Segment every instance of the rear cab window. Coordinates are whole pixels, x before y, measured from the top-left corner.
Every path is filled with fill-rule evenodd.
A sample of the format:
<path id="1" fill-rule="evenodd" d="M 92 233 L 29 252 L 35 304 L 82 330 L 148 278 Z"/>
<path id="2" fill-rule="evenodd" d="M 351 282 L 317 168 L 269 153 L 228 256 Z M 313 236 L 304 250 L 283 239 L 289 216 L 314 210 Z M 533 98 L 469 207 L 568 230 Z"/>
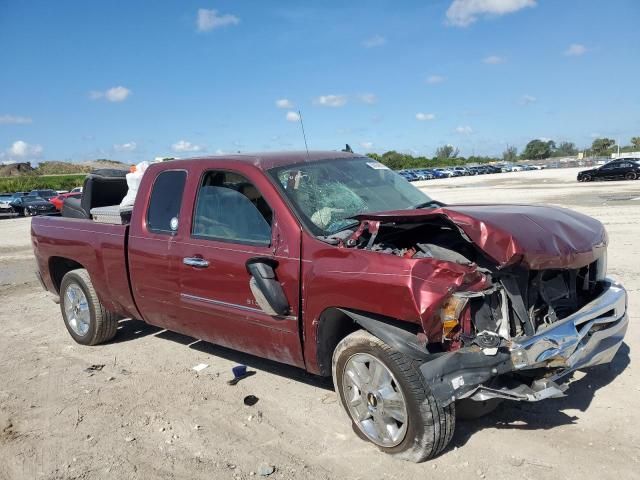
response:
<path id="1" fill-rule="evenodd" d="M 169 235 L 173 234 L 177 231 L 179 216 L 187 174 L 185 170 L 168 170 L 160 173 L 156 178 L 152 188 L 146 219 L 147 230 L 156 233 Z"/>

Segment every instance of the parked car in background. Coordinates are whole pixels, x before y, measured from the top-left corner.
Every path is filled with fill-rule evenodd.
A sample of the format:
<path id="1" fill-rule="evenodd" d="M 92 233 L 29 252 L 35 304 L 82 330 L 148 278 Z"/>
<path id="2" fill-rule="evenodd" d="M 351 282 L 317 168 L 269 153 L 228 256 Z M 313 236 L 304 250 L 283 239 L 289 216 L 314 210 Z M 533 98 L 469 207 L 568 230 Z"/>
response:
<path id="1" fill-rule="evenodd" d="M 416 169 L 412 171 L 418 176 L 420 180 L 430 180 L 434 178 L 432 172 L 427 169 Z"/>
<path id="2" fill-rule="evenodd" d="M 437 169 L 429 169 L 429 170 L 433 176 L 434 179 L 446 178 L 449 176 Z"/>
<path id="3" fill-rule="evenodd" d="M 47 189 L 43 189 L 41 190 L 32 190 L 29 194 L 29 196 L 36 196 L 46 200 L 48 200 L 55 197 L 59 195 L 55 190 Z"/>
<path id="4" fill-rule="evenodd" d="M 12 194 L 6 193 L 2 193 L 4 194 L 0 194 L 0 216 L 14 216 L 16 212 L 13 208 L 10 203 L 13 199 Z"/>
<path id="5" fill-rule="evenodd" d="M 443 176 L 448 178 L 451 177 L 456 176 L 453 171 L 443 168 L 435 168 L 434 171 L 440 172 Z"/>
<path id="6" fill-rule="evenodd" d="M 599 179 L 609 179 L 607 180 L 619 179 L 634 180 L 640 178 L 640 161 L 636 158 L 622 158 L 610 162 L 597 168 L 587 170 L 579 172 L 576 179 L 580 182 L 587 182 Z"/>
<path id="7" fill-rule="evenodd" d="M 397 172 L 400 175 L 408 181 L 411 182 L 419 180 L 418 176 L 414 173 L 412 171 L 406 170 L 402 170 Z"/>
<path id="8" fill-rule="evenodd" d="M 61 194 L 49 200 L 49 202 L 53 204 L 56 209 L 56 210 L 60 211 L 62 209 L 62 205 L 65 199 L 70 197 L 73 198 L 80 198 L 82 195 L 82 193 L 74 193 L 71 192 L 67 193 Z"/>
<path id="9" fill-rule="evenodd" d="M 10 204 L 17 214 L 23 216 L 31 216 L 55 213 L 57 209 L 49 201 L 41 197 L 33 195 L 26 196 L 22 196 L 13 200 Z"/>
<path id="10" fill-rule="evenodd" d="M 470 171 L 465 167 L 459 166 L 453 168 L 454 173 L 455 173 L 459 176 L 467 176 L 471 175 Z"/>
<path id="11" fill-rule="evenodd" d="M 29 193 L 27 192 L 19 191 L 17 192 L 13 192 L 15 193 L 11 194 L 11 198 L 12 200 L 15 199 L 25 196 L 29 195 Z"/>
<path id="12" fill-rule="evenodd" d="M 71 190 L 70 193 L 82 193 L 83 189 L 83 187 L 81 186 L 77 187 L 76 187 Z"/>

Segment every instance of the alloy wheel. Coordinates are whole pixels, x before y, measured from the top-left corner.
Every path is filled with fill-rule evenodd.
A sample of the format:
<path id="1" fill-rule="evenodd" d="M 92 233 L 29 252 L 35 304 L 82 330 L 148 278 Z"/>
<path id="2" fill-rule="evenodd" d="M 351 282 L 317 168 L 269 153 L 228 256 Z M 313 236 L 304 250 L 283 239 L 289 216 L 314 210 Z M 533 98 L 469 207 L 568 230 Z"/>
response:
<path id="1" fill-rule="evenodd" d="M 351 356 L 345 364 L 342 380 L 345 402 L 351 417 L 361 431 L 374 443 L 383 447 L 393 447 L 401 443 L 406 435 L 408 422 L 407 406 L 404 395 L 395 377 L 385 364 L 376 357 L 367 353 L 358 353 Z"/>

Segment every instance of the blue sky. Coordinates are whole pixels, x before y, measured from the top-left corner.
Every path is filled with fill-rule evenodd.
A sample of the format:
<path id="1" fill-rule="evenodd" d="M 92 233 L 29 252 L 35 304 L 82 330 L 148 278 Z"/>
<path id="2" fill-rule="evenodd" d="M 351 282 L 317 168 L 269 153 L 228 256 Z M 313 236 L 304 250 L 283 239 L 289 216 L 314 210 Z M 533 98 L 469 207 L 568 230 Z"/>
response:
<path id="1" fill-rule="evenodd" d="M 87 160 L 102 157 L 134 162 L 162 155 L 190 156 L 218 152 L 300 149 L 304 146 L 295 112 L 302 110 L 310 149 L 337 149 L 349 142 L 358 152 L 396 150 L 431 155 L 438 146 L 451 143 L 459 147 L 462 154 L 500 154 L 508 143 L 521 149 L 531 138 L 551 138 L 588 146 L 595 135 L 614 137 L 624 143 L 640 132 L 640 2 L 636 0 L 538 0 L 330 1 L 316 2 L 227 0 L 205 1 L 0 1 L 0 161 Z"/>

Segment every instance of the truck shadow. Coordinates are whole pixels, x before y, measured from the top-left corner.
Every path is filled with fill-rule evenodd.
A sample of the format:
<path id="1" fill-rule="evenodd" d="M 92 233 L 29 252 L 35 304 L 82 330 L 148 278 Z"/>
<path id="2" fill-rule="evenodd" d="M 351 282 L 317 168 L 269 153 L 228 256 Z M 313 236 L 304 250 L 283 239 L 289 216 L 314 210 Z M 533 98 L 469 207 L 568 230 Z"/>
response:
<path id="1" fill-rule="evenodd" d="M 571 383 L 564 398 L 550 399 L 535 403 L 504 401 L 492 414 L 473 420 L 458 420 L 453 440 L 446 451 L 466 444 L 473 434 L 480 430 L 492 428 L 498 429 L 545 430 L 576 423 L 579 417 L 563 412 L 567 410 L 587 411 L 592 402 L 596 391 L 612 382 L 630 364 L 629 347 L 624 342 L 611 363 L 590 368 L 587 374 Z M 135 340 L 150 335 L 184 345 L 206 354 L 222 358 L 234 363 L 245 365 L 251 370 L 263 371 L 325 390 L 333 391 L 332 379 L 320 377 L 308 373 L 302 369 L 223 347 L 191 337 L 149 325 L 141 321 L 128 319 L 120 322 L 118 334 L 112 342 L 117 343 Z M 229 379 L 233 378 L 231 370 L 229 370 Z"/>
<path id="2" fill-rule="evenodd" d="M 111 342 L 118 343 L 132 341 L 149 335 L 153 335 L 158 338 L 178 343 L 207 354 L 226 359 L 234 363 L 245 365 L 251 370 L 263 371 L 300 382 L 326 390 L 333 390 L 333 385 L 331 379 L 316 376 L 308 373 L 302 369 L 230 349 L 181 334 L 150 325 L 142 321 L 130 319 L 120 320 L 117 336 Z M 229 368 L 229 379 L 234 378 Z"/>
<path id="3" fill-rule="evenodd" d="M 590 368 L 582 378 L 573 381 L 566 392 L 566 397 L 546 400 L 534 403 L 505 401 L 492 413 L 479 419 L 458 421 L 453 440 L 447 450 L 463 446 L 476 431 L 489 428 L 501 429 L 546 430 L 559 426 L 574 424 L 578 420 L 577 416 L 567 414 L 563 410 L 577 410 L 583 412 L 588 409 L 595 395 L 596 391 L 612 382 L 630 364 L 629 347 L 624 342 L 610 364 L 600 365 Z"/>

